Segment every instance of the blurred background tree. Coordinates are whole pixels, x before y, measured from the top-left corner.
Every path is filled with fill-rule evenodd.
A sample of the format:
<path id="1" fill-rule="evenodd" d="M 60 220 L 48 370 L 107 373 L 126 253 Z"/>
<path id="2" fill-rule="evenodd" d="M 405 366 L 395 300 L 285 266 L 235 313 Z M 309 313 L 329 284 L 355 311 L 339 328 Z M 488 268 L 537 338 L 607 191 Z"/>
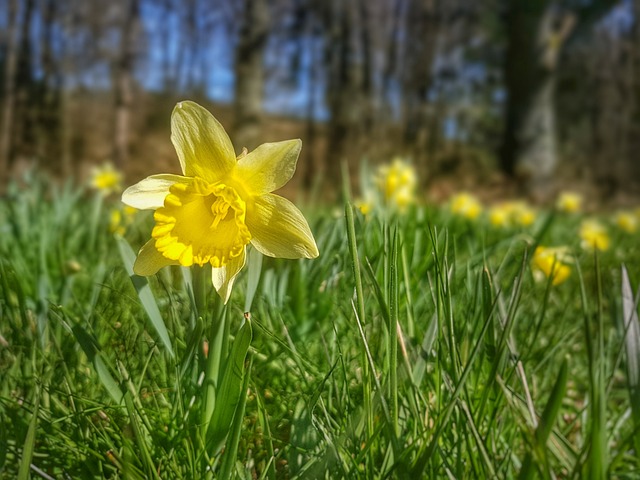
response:
<path id="1" fill-rule="evenodd" d="M 0 5 L 0 182 L 34 163 L 58 176 L 82 176 L 88 165 L 110 160 L 135 179 L 174 164 L 168 129 L 170 111 L 177 100 L 190 98 L 205 104 L 229 128 L 237 148 L 252 148 L 261 142 L 301 136 L 304 144 L 297 184 L 336 196 L 341 162 L 346 161 L 355 180 L 363 159 L 372 164 L 403 155 L 415 163 L 433 196 L 446 195 L 451 188 L 481 186 L 489 197 L 520 189 L 541 199 L 550 196 L 559 185 L 589 188 L 600 201 L 621 201 L 639 191 L 640 164 L 635 157 L 640 137 L 640 0 L 271 0 L 114 0 L 108 3 L 95 0 L 7 0 Z"/>

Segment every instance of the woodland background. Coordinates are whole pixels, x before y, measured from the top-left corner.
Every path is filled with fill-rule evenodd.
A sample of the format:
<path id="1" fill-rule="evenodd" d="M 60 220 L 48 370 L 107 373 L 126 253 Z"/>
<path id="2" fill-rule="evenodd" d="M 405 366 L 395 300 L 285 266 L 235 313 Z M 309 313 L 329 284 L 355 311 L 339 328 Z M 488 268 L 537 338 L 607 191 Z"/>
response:
<path id="1" fill-rule="evenodd" d="M 32 164 L 59 178 L 82 177 L 90 166 L 110 160 L 134 181 L 150 173 L 176 170 L 178 165 L 169 138 L 169 115 L 176 101 L 189 98 L 208 106 L 228 130 L 237 148 L 294 137 L 302 137 L 304 148 L 294 186 L 315 189 L 326 197 L 337 196 L 341 163 L 346 161 L 356 181 L 362 160 L 371 165 L 404 155 L 418 168 L 424 192 L 441 199 L 457 188 L 482 189 L 486 198 L 520 191 L 539 199 L 548 198 L 560 188 L 582 188 L 597 205 L 628 202 L 640 189 L 640 0 L 580 0 L 116 0 L 2 0 L 0 6 L 0 185 Z"/>

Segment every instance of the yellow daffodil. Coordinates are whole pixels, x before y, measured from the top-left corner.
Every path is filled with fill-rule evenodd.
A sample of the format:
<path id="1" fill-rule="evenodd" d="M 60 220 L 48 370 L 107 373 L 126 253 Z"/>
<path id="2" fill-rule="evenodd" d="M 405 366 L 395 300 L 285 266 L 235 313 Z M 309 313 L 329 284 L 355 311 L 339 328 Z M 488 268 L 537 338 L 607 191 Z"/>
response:
<path id="1" fill-rule="evenodd" d="M 397 157 L 390 165 L 382 165 L 378 170 L 376 177 L 376 182 L 383 196 L 385 203 L 402 211 L 406 209 L 411 204 L 415 202 L 415 191 L 417 180 L 414 168 L 409 164 Z"/>
<path id="2" fill-rule="evenodd" d="M 153 175 L 130 187 L 123 193 L 122 200 L 126 204 L 139 209 L 153 209 L 155 222 L 151 239 L 141 249 L 134 265 L 134 272 L 139 275 L 153 275 L 162 267 L 170 265 L 211 265 L 213 286 L 226 304 L 235 278 L 245 264 L 246 246 L 250 243 L 263 255 L 285 258 L 314 258 L 318 256 L 318 249 L 308 224 L 301 212 L 289 201 L 271 192 L 285 185 L 294 173 L 301 146 L 300 139 L 263 144 L 250 153 L 244 152 L 236 158 L 230 139 L 221 124 L 206 109 L 193 102 L 186 101 L 176 104 L 171 119 L 171 137 L 184 175 L 165 174 Z"/>
<path id="3" fill-rule="evenodd" d="M 482 211 L 482 205 L 473 195 L 464 192 L 453 196 L 451 200 L 451 211 L 456 214 L 472 220 L 477 218 Z"/>
<path id="4" fill-rule="evenodd" d="M 364 197 L 366 198 L 362 199 L 359 199 L 355 201 L 355 205 L 357 209 L 361 212 L 362 215 L 366 216 L 370 214 L 372 212 L 373 208 L 373 201 L 369 198 Z"/>
<path id="5" fill-rule="evenodd" d="M 523 226 L 530 226 L 534 222 L 536 218 L 536 214 L 535 210 L 524 202 L 514 202 L 512 206 L 512 216 L 516 224 Z"/>
<path id="6" fill-rule="evenodd" d="M 615 217 L 615 222 L 618 227 L 628 233 L 635 233 L 638 228 L 639 219 L 634 213 L 626 211 L 622 211 L 617 213 Z"/>
<path id="7" fill-rule="evenodd" d="M 394 196 L 394 200 L 395 204 L 402 213 L 411 205 L 415 202 L 415 196 L 412 190 L 407 187 L 398 190 Z"/>
<path id="8" fill-rule="evenodd" d="M 536 270 L 543 273 L 546 278 L 551 278 L 552 285 L 558 285 L 564 282 L 570 276 L 571 268 L 567 265 L 568 259 L 566 247 L 562 247 L 550 248 L 542 246 L 538 246 L 534 253 L 532 261 Z"/>
<path id="9" fill-rule="evenodd" d="M 582 204 L 583 199 L 581 195 L 574 192 L 562 192 L 557 199 L 556 206 L 558 210 L 568 213 L 576 213 L 581 210 Z"/>
<path id="10" fill-rule="evenodd" d="M 493 206 L 489 212 L 489 220 L 492 225 L 501 227 L 514 225 L 527 226 L 531 225 L 535 220 L 537 215 L 535 210 L 523 201 L 506 201 Z"/>
<path id="11" fill-rule="evenodd" d="M 119 209 L 115 209 L 111 211 L 109 228 L 110 232 L 122 236 L 125 232 L 125 228 L 122 224 L 122 214 Z"/>
<path id="12" fill-rule="evenodd" d="M 90 184 L 93 188 L 106 196 L 112 193 L 120 192 L 122 188 L 121 184 L 122 180 L 122 173 L 115 169 L 115 167 L 110 163 L 106 163 L 98 167 L 93 167 Z"/>
<path id="13" fill-rule="evenodd" d="M 608 250 L 610 243 L 610 239 L 606 229 L 602 224 L 595 220 L 586 220 L 582 222 L 579 233 L 582 240 L 581 244 L 584 249 L 591 250 L 596 249 L 602 251 Z"/>
<path id="14" fill-rule="evenodd" d="M 489 211 L 489 220 L 491 224 L 497 227 L 505 227 L 510 224 L 510 220 L 511 210 L 507 204 L 501 203 L 491 207 Z"/>
<path id="15" fill-rule="evenodd" d="M 502 227 L 507 226 L 511 226 L 515 224 L 522 224 L 522 220 L 527 221 L 526 215 L 522 216 L 522 212 L 527 213 L 527 209 L 522 207 L 524 206 L 523 202 L 510 200 L 512 201 L 505 201 L 497 204 L 492 207 L 489 212 L 489 220 L 492 225 Z"/>

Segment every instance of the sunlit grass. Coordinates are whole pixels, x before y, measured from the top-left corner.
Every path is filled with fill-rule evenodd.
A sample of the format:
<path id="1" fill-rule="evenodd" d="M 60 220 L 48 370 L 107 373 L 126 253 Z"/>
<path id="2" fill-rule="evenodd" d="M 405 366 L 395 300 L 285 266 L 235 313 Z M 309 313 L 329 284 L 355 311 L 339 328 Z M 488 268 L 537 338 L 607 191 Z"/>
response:
<path id="1" fill-rule="evenodd" d="M 163 269 L 145 285 L 127 273 L 119 237 L 112 235 L 111 213 L 118 201 L 71 186 L 55 187 L 33 175 L 25 188 L 12 187 L 0 208 L 0 478 L 197 478 L 229 472 L 241 478 L 427 478 L 633 477 L 639 470 L 640 427 L 637 404 L 639 379 L 631 377 L 639 361 L 636 290 L 640 279 L 640 243 L 637 235 L 616 228 L 612 215 L 598 218 L 610 231 L 608 250 L 581 249 L 579 231 L 584 215 L 538 210 L 533 225 L 494 226 L 486 214 L 469 219 L 451 212 L 448 205 L 411 206 L 400 216 L 373 210 L 364 216 L 348 204 L 336 215 L 329 209 L 306 209 L 321 255 L 317 260 L 287 261 L 264 257 L 258 269 L 251 260 L 236 282 L 223 323 L 211 297 L 204 319 L 193 315 L 193 278 L 179 266 Z M 205 345 L 215 341 L 216 325 L 223 325 L 236 337 L 249 305 L 253 330 L 244 414 L 234 428 L 239 435 L 237 451 L 209 456 L 200 437 L 201 374 L 207 366 Z M 571 272 L 561 284 L 535 274 L 532 258 L 538 245 L 567 246 L 563 260 L 571 257 Z M 135 250 L 145 242 L 153 219 L 144 213 L 126 228 L 124 238 Z M 621 263 L 626 264 L 632 289 L 621 282 Z M 157 321 L 165 327 L 171 348 L 163 338 Z"/>

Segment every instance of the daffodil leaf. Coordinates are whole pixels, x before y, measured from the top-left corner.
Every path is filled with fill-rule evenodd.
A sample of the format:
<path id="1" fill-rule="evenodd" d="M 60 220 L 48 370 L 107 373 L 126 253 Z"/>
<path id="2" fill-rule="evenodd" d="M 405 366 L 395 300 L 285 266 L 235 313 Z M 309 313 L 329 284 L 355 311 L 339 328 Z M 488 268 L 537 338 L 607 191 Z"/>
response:
<path id="1" fill-rule="evenodd" d="M 636 423 L 640 426 L 640 323 L 638 319 L 637 304 L 634 300 L 633 294 L 626 266 L 622 266 L 622 302 L 624 333 L 626 356 L 627 357 L 626 366 L 628 385 L 633 413 Z"/>
<path id="2" fill-rule="evenodd" d="M 117 240 L 121 257 L 125 268 L 132 281 L 142 305 L 159 337 L 161 341 L 169 353 L 172 358 L 174 354 L 170 338 L 165 324 L 154 297 L 148 282 L 145 278 L 134 274 L 133 268 L 136 257 L 135 254 L 126 240 L 120 237 Z"/>
<path id="3" fill-rule="evenodd" d="M 246 319 L 235 338 L 221 378 L 216 398 L 215 407 L 207 431 L 207 443 L 210 452 L 217 452 L 223 445 L 236 414 L 241 395 L 246 395 L 246 391 L 241 391 L 245 375 L 245 360 L 252 337 L 252 330 L 250 320 Z"/>
<path id="4" fill-rule="evenodd" d="M 240 395 L 237 404 L 225 448 L 225 453 L 222 464 L 220 478 L 235 478 L 235 475 L 232 475 L 233 468 L 236 464 L 237 452 L 243 425 L 243 419 L 246 405 L 247 397 L 246 393 L 244 395 Z M 247 392 L 253 360 L 253 356 L 249 356 L 248 365 L 240 391 Z"/>

